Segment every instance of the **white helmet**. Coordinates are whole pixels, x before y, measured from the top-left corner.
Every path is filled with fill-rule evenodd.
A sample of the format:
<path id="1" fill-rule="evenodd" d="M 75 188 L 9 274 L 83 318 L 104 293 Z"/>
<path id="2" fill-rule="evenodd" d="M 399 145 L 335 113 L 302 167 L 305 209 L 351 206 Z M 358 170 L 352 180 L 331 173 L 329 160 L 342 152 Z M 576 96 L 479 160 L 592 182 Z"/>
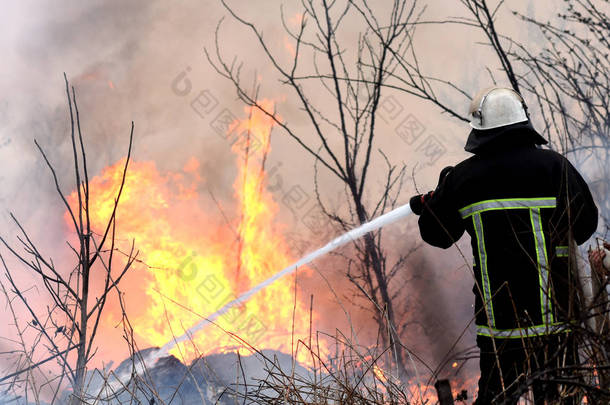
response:
<path id="1" fill-rule="evenodd" d="M 526 112 L 527 108 L 521 95 L 512 89 L 499 87 L 492 87 L 480 91 L 472 100 L 469 111 L 471 118 L 470 124 L 472 128 L 479 130 L 486 130 L 526 121 L 529 119 Z"/>

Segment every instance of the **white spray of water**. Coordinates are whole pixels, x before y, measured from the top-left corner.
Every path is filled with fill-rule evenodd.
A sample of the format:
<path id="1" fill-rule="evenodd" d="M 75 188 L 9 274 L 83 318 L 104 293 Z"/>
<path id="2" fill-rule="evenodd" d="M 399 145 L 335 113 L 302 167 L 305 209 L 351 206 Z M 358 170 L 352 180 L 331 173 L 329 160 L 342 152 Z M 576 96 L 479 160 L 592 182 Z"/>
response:
<path id="1" fill-rule="evenodd" d="M 182 336 L 177 337 L 164 345 L 161 349 L 155 352 L 153 361 L 159 358 L 166 356 L 175 345 L 188 339 L 224 314 L 231 308 L 246 301 L 255 294 L 284 276 L 294 273 L 299 267 L 303 266 L 349 242 L 359 238 L 368 233 L 376 230 L 388 224 L 392 223 L 409 215 L 412 211 L 408 203 L 401 206 L 338 237 L 319 249 L 308 254 L 296 262 L 285 268 L 274 275 L 255 286 L 237 298 L 229 302 L 212 314 L 187 330 Z"/>

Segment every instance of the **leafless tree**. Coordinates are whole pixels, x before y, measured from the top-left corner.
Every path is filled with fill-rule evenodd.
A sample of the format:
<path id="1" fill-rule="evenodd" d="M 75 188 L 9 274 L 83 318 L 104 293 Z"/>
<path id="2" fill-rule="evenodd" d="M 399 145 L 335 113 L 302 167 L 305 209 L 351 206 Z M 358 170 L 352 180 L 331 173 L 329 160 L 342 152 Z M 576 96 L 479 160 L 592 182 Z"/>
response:
<path id="1" fill-rule="evenodd" d="M 606 163 L 610 155 L 610 24 L 608 18 L 610 8 L 607 1 L 581 0 L 570 0 L 561 5 L 560 11 L 544 22 L 513 10 L 516 25 L 522 21 L 524 29 L 532 28 L 541 35 L 543 41 L 520 42 L 508 34 L 498 30 L 496 20 L 505 5 L 503 1 L 491 2 L 487 0 L 460 0 L 470 17 L 452 18 L 442 21 L 428 21 L 424 23 L 457 24 L 470 27 L 481 32 L 487 41 L 483 43 L 492 50 L 497 60 L 486 67 L 493 81 L 507 82 L 529 101 L 530 110 L 541 133 L 549 140 L 551 148 L 567 155 L 588 173 L 603 217 L 607 219 L 610 215 L 610 202 L 608 198 L 610 179 L 610 169 Z M 433 97 L 431 101 L 452 115 L 451 101 Z M 438 79 L 427 79 L 445 85 L 467 96 L 458 84 Z M 411 67 L 412 75 L 425 78 L 425 73 Z M 457 117 L 463 120 L 467 117 Z"/>
<path id="2" fill-rule="evenodd" d="M 113 201 L 112 211 L 102 234 L 94 233 L 90 216 L 90 202 L 88 166 L 75 91 L 64 74 L 70 117 L 70 138 L 72 147 L 76 202 L 71 204 L 66 193 L 61 189 L 58 175 L 47 154 L 36 140 L 34 141 L 52 176 L 57 192 L 63 203 L 76 236 L 76 243 L 66 242 L 74 257 L 75 263 L 71 270 L 67 272 L 39 249 L 38 245 L 16 217 L 11 214 L 18 231 L 15 237 L 19 243 L 14 243 L 1 236 L 0 240 L 12 257 L 14 265 L 7 263 L 8 256 L 0 255 L 6 280 L 2 282 L 2 289 L 13 313 L 14 326 L 20 339 L 19 344 L 21 348 L 15 363 L 15 371 L 1 378 L 0 382 L 10 389 L 20 388 L 27 400 L 28 395 L 34 395 L 37 403 L 39 390 L 43 388 L 52 390 L 51 402 L 55 402 L 61 395 L 67 380 L 72 392 L 69 400 L 71 404 L 81 403 L 89 363 L 97 351 L 96 338 L 101 317 L 112 293 L 119 293 L 118 285 L 138 256 L 132 242 L 130 251 L 117 259 L 115 245 L 116 215 L 130 160 L 134 126 L 132 122 L 129 138 L 129 144 L 122 175 L 121 185 Z M 45 378 L 39 385 L 31 375 L 47 362 L 55 362 L 61 371 L 55 378 Z M 39 283 L 34 290 L 19 283 L 18 272 L 28 272 Z M 93 285 L 93 272 L 102 274 L 103 283 L 102 287 Z M 44 307 L 39 302 L 49 302 Z"/>
<path id="3" fill-rule="evenodd" d="M 518 15 L 522 20 L 538 29 L 546 41 L 541 49 L 535 49 L 527 44 L 517 44 L 508 54 L 518 66 L 517 80 L 522 84 L 522 89 L 538 102 L 538 113 L 543 117 L 544 131 L 556 149 L 570 155 L 588 174 L 603 217 L 608 220 L 610 216 L 610 202 L 607 197 L 609 192 L 610 170 L 607 163 L 610 155 L 610 24 L 608 17 L 610 9 L 607 1 L 573 0 L 566 3 L 565 9 L 550 21 L 542 22 L 524 15 Z"/>
<path id="4" fill-rule="evenodd" d="M 375 147 L 377 132 L 377 115 L 382 93 L 400 62 L 396 57 L 395 52 L 409 53 L 412 25 L 404 23 L 417 19 L 418 8 L 415 1 L 395 0 L 383 6 L 384 18 L 365 1 L 325 1 L 303 0 L 300 4 L 301 12 L 297 28 L 292 26 L 282 13 L 282 24 L 292 46 L 292 58 L 285 64 L 283 55 L 273 50 L 273 41 L 264 37 L 263 33 L 256 25 L 240 15 L 230 4 L 220 0 L 233 19 L 248 29 L 283 84 L 290 89 L 307 123 L 304 128 L 292 125 L 257 100 L 259 89 L 243 84 L 243 61 L 229 61 L 223 54 L 223 40 L 220 36 L 221 22 L 216 31 L 216 50 L 206 52 L 208 59 L 218 72 L 233 83 L 240 99 L 248 105 L 259 109 L 272 118 L 280 128 L 315 160 L 315 189 L 318 202 L 324 215 L 342 232 L 351 229 L 395 207 L 404 179 L 405 167 L 393 164 L 383 152 Z M 383 344 L 390 348 L 400 369 L 404 370 L 405 353 L 398 341 L 404 327 L 404 307 L 397 310 L 396 299 L 402 287 L 392 283 L 399 270 L 403 269 L 408 252 L 389 262 L 381 230 L 353 242 L 357 256 L 348 258 L 347 274 L 349 279 L 368 300 L 382 334 Z M 320 194 L 318 186 L 318 176 L 322 171 L 331 175 L 344 191 L 349 210 L 347 214 L 331 209 Z M 379 195 L 370 195 L 371 167 L 385 165 L 384 185 Z M 354 25 L 363 27 L 354 40 L 346 39 Z"/>

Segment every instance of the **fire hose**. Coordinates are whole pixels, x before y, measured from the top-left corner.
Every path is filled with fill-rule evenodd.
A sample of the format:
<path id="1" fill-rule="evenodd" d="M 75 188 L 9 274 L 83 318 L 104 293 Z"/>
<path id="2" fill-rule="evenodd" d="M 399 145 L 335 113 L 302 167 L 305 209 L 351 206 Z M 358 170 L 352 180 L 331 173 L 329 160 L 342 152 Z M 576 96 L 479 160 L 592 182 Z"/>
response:
<path id="1" fill-rule="evenodd" d="M 279 279 L 293 273 L 299 268 L 328 253 L 344 245 L 384 226 L 397 221 L 408 216 L 412 211 L 408 203 L 389 212 L 354 229 L 347 232 L 331 241 L 324 246 L 308 254 L 296 262 L 285 268 L 252 288 L 235 299 L 229 302 L 212 314 L 190 328 L 182 335 L 165 344 L 156 354 L 157 358 L 164 356 L 177 344 L 189 339 L 193 334 L 199 332 L 235 306 L 243 303 L 259 291 L 272 284 Z"/>
<path id="2" fill-rule="evenodd" d="M 270 285 L 280 278 L 293 273 L 299 268 L 351 241 L 359 238 L 388 224 L 392 223 L 409 215 L 413 212 L 411 204 L 418 204 L 412 206 L 416 213 L 419 211 L 419 205 L 424 203 L 426 198 L 432 196 L 432 192 L 420 197 L 422 202 L 412 199 L 410 204 L 406 204 L 395 209 L 354 229 L 347 232 L 331 241 L 319 249 L 308 254 L 296 262 L 285 268 L 271 277 L 265 280 L 235 299 L 226 304 L 218 310 L 189 329 L 181 336 L 165 344 L 160 350 L 160 354 L 165 354 L 178 343 L 185 341 L 193 334 L 201 330 L 235 306 L 244 303 L 253 295 L 262 289 Z M 441 171 L 439 177 L 439 185 L 442 180 L 454 167 L 448 166 Z"/>

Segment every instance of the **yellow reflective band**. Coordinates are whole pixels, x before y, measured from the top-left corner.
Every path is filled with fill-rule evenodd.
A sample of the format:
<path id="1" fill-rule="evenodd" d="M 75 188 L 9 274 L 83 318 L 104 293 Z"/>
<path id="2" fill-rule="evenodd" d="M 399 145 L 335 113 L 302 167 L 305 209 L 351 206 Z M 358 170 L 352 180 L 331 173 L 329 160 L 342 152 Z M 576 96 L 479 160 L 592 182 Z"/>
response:
<path id="1" fill-rule="evenodd" d="M 569 246 L 557 246 L 555 250 L 556 256 L 559 257 L 568 257 L 569 255 Z"/>
<path id="2" fill-rule="evenodd" d="M 541 198 L 513 198 L 507 199 L 487 200 L 474 203 L 460 209 L 459 212 L 464 219 L 476 213 L 492 210 L 519 209 L 544 208 L 556 208 L 556 197 L 543 197 Z"/>
<path id="3" fill-rule="evenodd" d="M 553 324 L 553 317 L 551 305 L 551 291 L 549 282 L 548 265 L 548 259 L 546 249 L 544 234 L 540 218 L 540 208 L 530 209 L 530 217 L 534 236 L 537 260 L 537 266 L 539 275 L 540 297 L 541 312 L 544 324 Z"/>
<path id="4" fill-rule="evenodd" d="M 487 270 L 487 259 L 484 238 L 483 226 L 480 213 L 476 213 L 473 217 L 473 225 L 475 230 L 477 241 L 479 260 L 481 271 L 482 288 L 484 297 L 483 304 L 484 305 L 490 326 L 495 326 L 495 320 L 493 308 L 491 288 L 489 277 Z"/>
<path id="5" fill-rule="evenodd" d="M 524 338 L 542 336 L 559 333 L 568 332 L 571 330 L 569 325 L 556 323 L 558 324 L 544 325 L 538 325 L 524 328 L 508 329 L 497 329 L 484 326 L 476 325 L 478 335 L 496 338 L 505 338 L 507 339 Z"/>

